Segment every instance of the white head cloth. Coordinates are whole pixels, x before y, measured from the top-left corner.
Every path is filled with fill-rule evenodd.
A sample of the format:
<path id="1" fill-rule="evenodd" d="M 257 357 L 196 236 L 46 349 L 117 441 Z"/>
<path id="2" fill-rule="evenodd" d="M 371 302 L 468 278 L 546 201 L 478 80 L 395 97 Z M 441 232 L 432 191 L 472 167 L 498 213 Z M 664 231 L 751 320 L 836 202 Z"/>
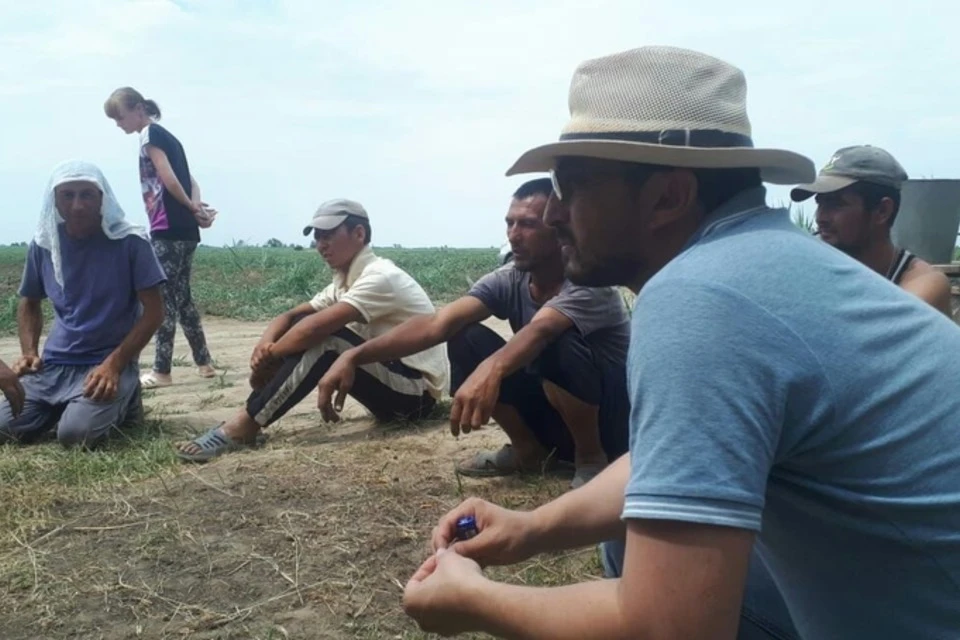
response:
<path id="1" fill-rule="evenodd" d="M 82 181 L 96 184 L 102 194 L 101 223 L 104 234 L 111 239 L 120 239 L 128 235 L 137 235 L 148 240 L 147 233 L 143 227 L 133 225 L 126 221 L 124 213 L 103 173 L 94 164 L 80 160 L 70 160 L 61 163 L 55 167 L 46 188 L 39 221 L 34 240 L 38 246 L 46 249 L 50 252 L 56 279 L 59 285 L 63 286 L 62 267 L 58 226 L 64 222 L 56 207 L 55 191 L 56 187 L 67 182 Z"/>

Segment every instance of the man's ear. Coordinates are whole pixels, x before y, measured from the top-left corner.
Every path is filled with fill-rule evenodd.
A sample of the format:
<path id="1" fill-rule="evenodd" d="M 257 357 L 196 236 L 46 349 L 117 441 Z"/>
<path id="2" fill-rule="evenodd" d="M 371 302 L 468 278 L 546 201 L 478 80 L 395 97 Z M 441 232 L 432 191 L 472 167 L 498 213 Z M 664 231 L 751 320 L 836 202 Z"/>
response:
<path id="1" fill-rule="evenodd" d="M 888 227 L 890 219 L 894 216 L 895 203 L 890 197 L 883 197 L 874 211 L 872 216 L 875 223 L 881 226 Z"/>
<path id="2" fill-rule="evenodd" d="M 365 244 L 366 238 L 366 231 L 363 225 L 358 224 L 353 228 L 351 232 L 358 241 Z"/>
<path id="3" fill-rule="evenodd" d="M 673 224 L 684 217 L 692 210 L 696 208 L 698 193 L 698 180 L 692 171 L 684 169 L 675 169 L 670 171 L 655 173 L 648 181 L 647 187 L 651 196 L 656 198 L 652 208 L 650 228 L 654 230 Z"/>

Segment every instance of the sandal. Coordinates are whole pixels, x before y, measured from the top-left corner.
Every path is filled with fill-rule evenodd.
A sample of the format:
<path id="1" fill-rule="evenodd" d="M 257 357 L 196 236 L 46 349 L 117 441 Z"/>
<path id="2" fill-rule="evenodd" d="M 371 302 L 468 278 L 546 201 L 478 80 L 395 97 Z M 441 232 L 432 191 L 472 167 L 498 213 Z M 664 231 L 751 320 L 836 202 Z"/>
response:
<path id="1" fill-rule="evenodd" d="M 574 477 L 570 485 L 573 490 L 581 487 L 586 484 L 606 468 L 609 464 L 592 463 L 594 464 L 585 464 L 577 466 Z"/>
<path id="2" fill-rule="evenodd" d="M 541 473 L 565 468 L 567 464 L 550 457 L 542 461 L 535 467 L 523 466 L 518 463 L 511 444 L 506 444 L 497 451 L 481 451 L 468 460 L 458 463 L 455 468 L 458 474 L 470 477 L 492 477 L 505 476 L 524 473 Z"/>
<path id="3" fill-rule="evenodd" d="M 152 371 L 140 376 L 140 383 L 143 389 L 149 389 L 167 387 L 173 384 L 172 380 L 167 381 L 159 379 L 156 372 Z"/>
<path id="4" fill-rule="evenodd" d="M 178 457 L 185 461 L 194 462 L 205 462 L 229 452 L 255 447 L 265 442 L 266 438 L 263 434 L 259 434 L 253 443 L 239 442 L 226 435 L 223 431 L 221 424 L 192 440 L 191 444 L 196 445 L 201 451 L 194 453 L 187 453 L 178 448 L 177 453 Z"/>

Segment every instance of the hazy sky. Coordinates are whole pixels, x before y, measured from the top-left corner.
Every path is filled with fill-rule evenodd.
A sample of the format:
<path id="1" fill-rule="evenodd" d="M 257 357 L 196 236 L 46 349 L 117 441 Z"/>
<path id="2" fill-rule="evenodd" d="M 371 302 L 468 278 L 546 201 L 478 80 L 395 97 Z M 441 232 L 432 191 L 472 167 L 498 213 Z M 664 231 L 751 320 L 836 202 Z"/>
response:
<path id="1" fill-rule="evenodd" d="M 836 148 L 861 142 L 883 146 L 897 156 L 912 177 L 956 177 L 960 146 L 960 34 L 956 26 L 960 5 L 950 1 L 872 2 L 802 2 L 674 0 L 668 2 L 531 0 L 348 2 L 296 0 L 46 0 L 28 3 L 0 0 L 0 189 L 3 193 L 0 244 L 31 238 L 45 182 L 54 163 L 81 156 L 103 168 L 130 219 L 145 224 L 137 171 L 138 137 L 124 135 L 102 112 L 102 102 L 117 86 L 132 85 L 161 105 L 164 124 L 181 140 L 206 200 L 221 211 L 215 227 L 204 234 L 204 243 L 262 242 L 271 237 L 302 243 L 299 232 L 319 201 L 346 196 L 364 202 L 372 218 L 375 244 L 497 246 L 504 240 L 503 218 L 510 193 L 525 177 L 504 178 L 505 169 L 527 147 L 555 139 L 566 118 L 569 77 L 579 61 L 638 46 L 659 43 L 698 49 L 738 65 L 747 73 L 749 110 L 756 145 L 795 149 L 822 165 Z M 784 188 L 770 188 L 771 201 L 787 200 Z"/>

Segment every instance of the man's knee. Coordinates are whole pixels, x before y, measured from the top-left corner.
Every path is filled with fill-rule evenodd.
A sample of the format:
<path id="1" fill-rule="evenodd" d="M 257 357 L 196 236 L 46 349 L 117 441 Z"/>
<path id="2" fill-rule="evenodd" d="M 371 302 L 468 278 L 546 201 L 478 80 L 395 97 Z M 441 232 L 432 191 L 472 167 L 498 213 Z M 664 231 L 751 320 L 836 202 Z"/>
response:
<path id="1" fill-rule="evenodd" d="M 506 344 L 505 340 L 490 328 L 478 323 L 471 323 L 449 338 L 447 342 L 447 350 L 451 371 L 451 394 L 455 393 L 459 387 L 482 362 Z"/>
<path id="2" fill-rule="evenodd" d="M 91 447 L 106 437 L 112 429 L 118 426 L 123 417 L 124 412 L 120 408 L 129 402 L 129 398 L 115 400 L 112 406 L 107 408 L 85 402 L 74 402 L 68 405 L 60 418 L 57 428 L 57 438 L 59 443 L 67 447 Z"/>
<path id="3" fill-rule="evenodd" d="M 42 406 L 35 403 L 28 402 L 20 415 L 14 417 L 8 403 L 4 400 L 0 406 L 0 444 L 9 442 L 13 443 L 18 442 L 25 443 L 30 442 L 46 429 L 52 420 L 56 420 L 56 414 L 51 410 L 42 408 Z"/>
<path id="4" fill-rule="evenodd" d="M 57 429 L 57 441 L 65 447 L 89 447 L 99 440 L 109 428 L 108 424 L 104 430 L 103 425 L 94 424 L 89 421 L 85 422 L 78 418 L 65 413 L 61 419 Z"/>
<path id="5" fill-rule="evenodd" d="M 448 339 L 447 344 L 447 349 L 449 360 L 472 364 L 474 367 L 498 350 L 505 344 L 505 340 L 490 328 L 478 323 L 470 323 Z"/>
<path id="6" fill-rule="evenodd" d="M 602 399 L 603 387 L 603 373 L 597 365 L 591 348 L 575 329 L 570 329 L 545 348 L 531 366 L 532 371 L 542 379 L 552 383 L 585 403 L 592 405 L 599 405 Z"/>

